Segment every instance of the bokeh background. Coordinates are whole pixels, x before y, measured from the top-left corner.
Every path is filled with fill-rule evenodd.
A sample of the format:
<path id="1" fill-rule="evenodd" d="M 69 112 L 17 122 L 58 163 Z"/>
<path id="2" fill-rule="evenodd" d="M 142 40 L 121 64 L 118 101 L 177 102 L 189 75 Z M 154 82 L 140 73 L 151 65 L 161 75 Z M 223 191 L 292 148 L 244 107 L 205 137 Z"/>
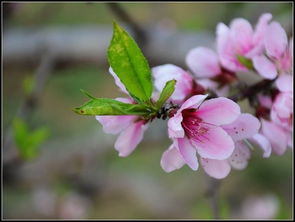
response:
<path id="1" fill-rule="evenodd" d="M 120 3 L 120 6 L 145 33 L 144 40 L 134 28 L 107 3 L 2 3 L 3 17 L 3 110 L 3 199 L 3 218 L 57 218 L 142 219 L 209 219 L 213 217 L 212 210 L 206 194 L 208 189 L 208 178 L 200 168 L 196 173 L 186 166 L 174 172 L 167 174 L 160 167 L 161 154 L 170 144 L 165 127 L 166 121 L 155 121 L 147 131 L 144 140 L 129 157 L 119 158 L 113 147 L 116 136 L 104 134 L 101 125 L 92 117 L 79 116 L 70 110 L 88 100 L 79 90 L 83 89 L 98 97 L 114 98 L 122 95 L 116 87 L 112 78 L 108 73 L 106 50 L 112 35 L 112 21 L 116 20 L 130 31 L 142 48 L 151 66 L 167 63 L 173 63 L 185 68 L 184 57 L 188 50 L 199 45 L 214 47 L 215 28 L 219 21 L 228 24 L 234 17 L 244 17 L 254 25 L 261 13 L 268 12 L 292 35 L 293 3 L 201 3 Z M 218 200 L 221 218 L 293 218 L 293 162 L 291 149 L 283 156 L 272 155 L 269 159 L 264 159 L 260 150 L 256 148 L 246 170 L 240 171 L 233 170 L 227 178 L 221 181 L 218 194 Z M 39 150 L 34 157 L 27 159 L 22 158 L 21 151 L 15 137 L 15 132 L 21 127 L 14 122 L 17 116 L 28 129 L 19 140 L 36 137 L 33 132 L 42 128 L 43 133 L 34 149 Z"/>

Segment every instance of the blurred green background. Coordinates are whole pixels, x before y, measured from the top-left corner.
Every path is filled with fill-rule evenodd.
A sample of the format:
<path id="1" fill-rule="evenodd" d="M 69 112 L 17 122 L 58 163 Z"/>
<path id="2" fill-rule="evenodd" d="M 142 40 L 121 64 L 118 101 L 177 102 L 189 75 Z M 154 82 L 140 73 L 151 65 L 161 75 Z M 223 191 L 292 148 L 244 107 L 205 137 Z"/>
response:
<path id="1" fill-rule="evenodd" d="M 19 162 L 15 141 L 8 148 L 14 150 L 3 154 L 13 158 L 4 163 L 3 200 L 3 208 L 4 218 L 58 218 L 141 219 L 209 219 L 213 217 L 209 202 L 205 194 L 208 186 L 208 178 L 200 168 L 196 173 L 186 166 L 167 175 L 160 167 L 161 153 L 171 144 L 166 134 L 165 121 L 152 122 L 143 141 L 128 158 L 119 158 L 113 147 L 116 136 L 104 134 L 100 124 L 92 117 L 79 116 L 70 110 L 87 100 L 79 90 L 83 89 L 98 97 L 114 98 L 122 95 L 115 85 L 113 79 L 108 73 L 106 59 L 102 61 L 57 61 L 40 94 L 37 106 L 30 110 L 26 118 L 27 127 L 33 131 L 45 126 L 50 135 L 41 143 L 38 157 Z M 92 25 L 98 27 L 102 26 L 111 28 L 113 19 L 121 22 L 105 3 L 3 3 L 4 23 L 3 121 L 4 139 L 11 133 L 11 126 L 20 106 L 28 97 L 25 90 L 29 91 L 41 58 L 36 54 L 31 63 L 5 58 L 6 32 L 22 29 L 28 31 L 49 28 L 74 28 Z M 292 154 L 290 149 L 284 156 L 272 156 L 268 159 L 263 159 L 259 149 L 252 153 L 252 157 L 246 170 L 240 171 L 233 170 L 227 178 L 221 181 L 219 196 L 220 214 L 222 218 L 251 218 L 255 214 L 249 206 L 263 206 L 256 216 L 285 219 L 293 218 L 293 188 Z M 234 17 L 243 17 L 255 24 L 260 14 L 264 12 L 271 12 L 275 20 L 279 21 L 288 29 L 292 23 L 292 3 L 121 3 L 121 5 L 135 21 L 143 27 L 166 27 L 177 32 L 211 33 L 213 39 L 215 28 L 219 21 L 228 24 Z M 159 65 L 156 60 L 151 65 Z"/>

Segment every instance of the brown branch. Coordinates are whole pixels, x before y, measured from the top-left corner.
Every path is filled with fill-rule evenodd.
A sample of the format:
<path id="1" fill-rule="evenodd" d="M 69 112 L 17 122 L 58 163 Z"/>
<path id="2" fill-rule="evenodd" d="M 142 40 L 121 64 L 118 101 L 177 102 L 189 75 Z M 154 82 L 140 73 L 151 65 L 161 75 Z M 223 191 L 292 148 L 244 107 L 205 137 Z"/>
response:
<path id="1" fill-rule="evenodd" d="M 251 102 L 255 96 L 257 96 L 258 93 L 268 91 L 272 85 L 275 80 L 270 80 L 264 79 L 255 84 L 244 89 L 241 89 L 238 93 L 228 98 L 236 102 L 243 99 L 248 98 Z"/>
<path id="2" fill-rule="evenodd" d="M 136 42 L 142 47 L 146 43 L 147 39 L 145 32 L 140 26 L 127 12 L 127 11 L 122 8 L 120 4 L 116 3 L 109 3 L 107 4 L 112 12 L 120 19 L 127 24 L 128 24 L 134 33 Z"/>

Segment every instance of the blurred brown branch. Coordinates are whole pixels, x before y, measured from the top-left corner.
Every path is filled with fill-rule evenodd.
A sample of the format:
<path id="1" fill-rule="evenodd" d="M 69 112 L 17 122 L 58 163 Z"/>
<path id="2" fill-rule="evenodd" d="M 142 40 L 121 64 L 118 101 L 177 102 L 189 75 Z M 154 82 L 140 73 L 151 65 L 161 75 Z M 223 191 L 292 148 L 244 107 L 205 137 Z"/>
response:
<path id="1" fill-rule="evenodd" d="M 107 3 L 107 4 L 112 12 L 120 19 L 128 25 L 134 33 L 136 42 L 142 47 L 144 46 L 147 40 L 147 37 L 144 30 L 141 27 L 127 12 L 119 3 Z"/>

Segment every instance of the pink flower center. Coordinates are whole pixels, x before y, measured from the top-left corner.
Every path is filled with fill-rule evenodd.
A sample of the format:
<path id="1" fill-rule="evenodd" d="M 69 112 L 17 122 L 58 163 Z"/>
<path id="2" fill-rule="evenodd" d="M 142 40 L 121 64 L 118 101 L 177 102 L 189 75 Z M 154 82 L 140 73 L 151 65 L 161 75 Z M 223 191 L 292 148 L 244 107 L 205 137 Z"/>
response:
<path id="1" fill-rule="evenodd" d="M 202 121 L 202 119 L 197 116 L 197 113 L 195 109 L 186 109 L 182 111 L 183 118 L 182 125 L 184 129 L 187 136 L 191 139 L 200 142 L 205 139 L 209 139 L 205 137 L 205 136 L 209 129 L 209 125 L 206 123 Z"/>

